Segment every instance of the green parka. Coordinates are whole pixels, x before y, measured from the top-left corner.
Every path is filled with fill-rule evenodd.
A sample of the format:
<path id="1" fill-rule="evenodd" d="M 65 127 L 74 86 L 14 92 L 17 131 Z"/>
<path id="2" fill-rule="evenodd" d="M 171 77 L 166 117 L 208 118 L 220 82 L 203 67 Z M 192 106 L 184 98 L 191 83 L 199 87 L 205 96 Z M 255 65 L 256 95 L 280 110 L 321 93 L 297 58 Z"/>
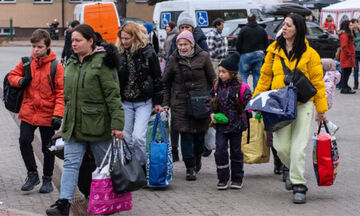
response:
<path id="1" fill-rule="evenodd" d="M 111 53 L 106 53 L 104 47 L 98 46 L 91 55 L 85 57 L 81 64 L 76 55 L 72 55 L 67 64 L 64 75 L 64 95 L 65 107 L 62 130 L 64 140 L 69 141 L 72 136 L 79 142 L 88 142 L 103 141 L 111 139 L 111 131 L 115 129 L 119 130 L 123 130 L 124 122 L 124 112 L 122 107 L 118 77 L 116 67 L 105 64 L 104 58 L 108 58 L 108 55 L 114 55 Z"/>

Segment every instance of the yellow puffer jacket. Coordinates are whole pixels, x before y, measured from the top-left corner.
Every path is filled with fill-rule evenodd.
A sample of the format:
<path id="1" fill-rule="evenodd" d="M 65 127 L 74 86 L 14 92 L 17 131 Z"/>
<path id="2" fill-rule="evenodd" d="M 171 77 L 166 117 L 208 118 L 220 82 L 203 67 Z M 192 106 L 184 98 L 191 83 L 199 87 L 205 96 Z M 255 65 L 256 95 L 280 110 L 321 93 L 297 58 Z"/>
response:
<path id="1" fill-rule="evenodd" d="M 265 91 L 269 90 L 269 88 L 273 89 L 277 89 L 281 88 L 285 86 L 284 80 L 285 74 L 284 74 L 280 58 L 283 58 L 286 65 L 290 70 L 294 70 L 296 63 L 296 59 L 290 62 L 285 53 L 282 49 L 275 48 L 276 44 L 276 40 L 267 48 L 267 54 L 265 58 L 265 62 L 262 67 L 260 72 L 261 74 L 256 88 L 254 92 L 253 97 L 258 94 Z M 323 80 L 323 71 L 319 54 L 315 50 L 309 46 L 308 42 L 306 40 L 307 49 L 303 54 L 298 64 L 297 69 L 302 71 L 305 75 L 311 82 L 317 90 L 317 94 L 309 100 L 311 100 L 315 102 L 316 109 L 318 113 L 325 113 L 328 109 L 326 96 L 325 89 L 325 84 Z"/>

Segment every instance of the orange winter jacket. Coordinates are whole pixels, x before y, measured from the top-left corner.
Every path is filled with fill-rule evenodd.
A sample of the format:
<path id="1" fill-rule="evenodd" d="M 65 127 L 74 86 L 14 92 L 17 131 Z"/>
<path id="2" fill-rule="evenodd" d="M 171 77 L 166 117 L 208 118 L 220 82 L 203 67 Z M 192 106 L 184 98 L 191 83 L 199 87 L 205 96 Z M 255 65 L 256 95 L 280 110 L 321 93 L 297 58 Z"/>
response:
<path id="1" fill-rule="evenodd" d="M 51 126 L 52 118 L 54 116 L 58 116 L 63 117 L 64 110 L 63 87 L 63 79 L 64 69 L 59 62 L 58 65 L 54 81 L 55 85 L 54 87 L 51 79 L 50 70 L 52 60 L 56 59 L 56 54 L 51 49 L 49 55 L 45 57 L 37 58 L 32 54 L 33 59 L 31 63 L 31 73 L 32 79 L 30 83 L 26 88 L 24 92 L 22 104 L 18 116 L 20 120 L 35 126 Z M 10 73 L 8 79 L 11 86 L 19 87 L 19 80 L 25 75 L 22 60 Z"/>

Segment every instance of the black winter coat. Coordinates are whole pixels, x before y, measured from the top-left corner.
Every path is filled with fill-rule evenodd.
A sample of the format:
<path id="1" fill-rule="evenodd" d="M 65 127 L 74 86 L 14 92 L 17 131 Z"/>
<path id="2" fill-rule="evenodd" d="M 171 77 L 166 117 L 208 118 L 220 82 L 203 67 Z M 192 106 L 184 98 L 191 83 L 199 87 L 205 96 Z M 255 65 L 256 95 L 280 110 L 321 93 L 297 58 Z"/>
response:
<path id="1" fill-rule="evenodd" d="M 267 34 L 263 27 L 260 26 L 254 21 L 246 24 L 246 26 L 242 28 L 238 36 L 236 43 L 236 48 L 239 53 L 242 54 L 260 50 L 265 52 L 266 49 L 268 45 L 268 41 Z"/>
<path id="2" fill-rule="evenodd" d="M 197 133 L 204 132 L 208 129 L 208 125 L 210 122 L 210 114 L 208 119 L 200 120 L 196 120 L 191 118 L 186 115 L 187 92 L 184 86 L 186 86 L 188 90 L 206 90 L 211 88 L 216 77 L 213 67 L 210 60 L 209 54 L 201 49 L 198 45 L 196 45 L 194 56 L 190 59 L 186 59 L 180 56 L 177 50 L 171 55 L 165 69 L 164 76 L 162 80 L 164 87 L 164 97 L 163 106 L 171 108 L 171 124 L 173 128 L 181 133 Z M 185 80 L 185 84 L 179 69 L 179 64 L 183 71 Z"/>
<path id="3" fill-rule="evenodd" d="M 135 99 L 130 102 L 138 102 L 145 101 L 152 98 L 153 105 L 160 105 L 162 102 L 162 94 L 161 71 L 159 61 L 154 49 L 149 43 L 147 46 L 136 51 L 133 55 L 135 61 L 136 67 L 136 72 L 138 76 L 142 82 L 141 86 L 143 87 L 141 95 Z M 127 85 L 129 74 L 127 59 L 125 53 L 120 53 L 120 59 L 118 72 L 120 81 L 120 87 L 122 99 L 124 100 L 123 92 L 126 85 Z"/>

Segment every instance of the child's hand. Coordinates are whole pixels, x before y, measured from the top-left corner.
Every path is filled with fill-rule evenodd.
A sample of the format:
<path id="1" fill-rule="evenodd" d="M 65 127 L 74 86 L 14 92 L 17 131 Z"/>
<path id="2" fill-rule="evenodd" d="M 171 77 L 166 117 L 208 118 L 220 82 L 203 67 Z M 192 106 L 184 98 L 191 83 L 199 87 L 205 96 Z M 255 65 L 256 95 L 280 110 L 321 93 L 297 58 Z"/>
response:
<path id="1" fill-rule="evenodd" d="M 216 120 L 214 118 L 214 114 L 213 112 L 210 116 L 211 118 L 211 122 L 212 124 L 216 124 Z"/>

